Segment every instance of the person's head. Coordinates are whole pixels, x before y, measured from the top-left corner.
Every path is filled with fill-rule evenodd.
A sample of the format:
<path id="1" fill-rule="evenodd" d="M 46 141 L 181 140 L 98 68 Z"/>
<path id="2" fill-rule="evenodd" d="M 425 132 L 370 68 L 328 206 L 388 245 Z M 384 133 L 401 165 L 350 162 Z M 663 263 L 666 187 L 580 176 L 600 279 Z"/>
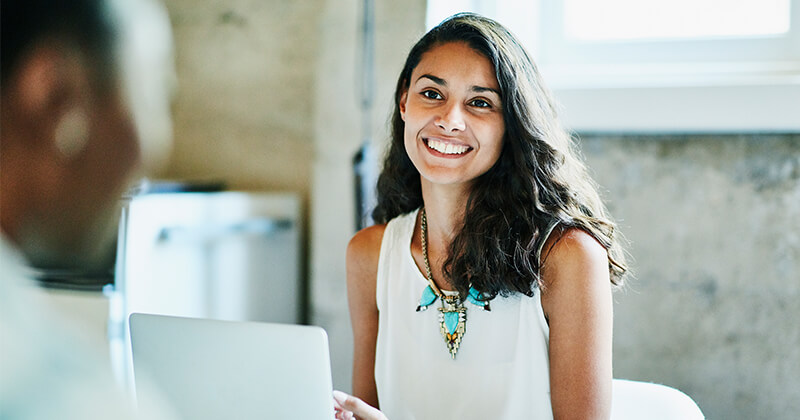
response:
<path id="1" fill-rule="evenodd" d="M 163 84 L 171 74 L 169 68 L 153 66 L 153 61 L 169 63 L 153 55 L 165 51 L 149 52 L 134 46 L 145 30 L 136 20 L 163 12 L 147 1 L 87 0 L 3 0 L 2 5 L 2 56 L 0 158 L 0 226 L 4 235 L 18 246 L 33 264 L 39 266 L 89 266 L 105 256 L 113 234 L 117 203 L 131 176 L 142 162 L 142 152 L 150 150 L 139 140 L 143 134 L 163 145 L 169 138 L 168 91 Z M 135 58 L 151 68 L 136 69 L 148 74 L 143 83 L 131 89 L 129 64 Z M 141 111 L 143 102 L 149 103 L 156 129 L 146 123 Z M 166 19 L 162 14 L 156 27 L 162 27 Z M 171 39 L 158 40 L 169 47 Z"/>
<path id="2" fill-rule="evenodd" d="M 420 181 L 446 185 L 469 191 L 477 178 L 486 173 L 497 161 L 504 143 L 505 128 L 500 90 L 492 63 L 483 55 L 464 42 L 447 42 L 435 46 L 426 52 L 411 74 L 408 88 L 402 93 L 398 106 L 403 123 L 405 153 L 421 176 Z"/>
<path id="3" fill-rule="evenodd" d="M 469 282 L 478 284 L 480 290 L 490 295 L 515 291 L 529 293 L 531 284 L 524 279 L 538 278 L 538 264 L 532 256 L 544 227 L 556 221 L 585 229 L 611 251 L 612 278 L 616 280 L 624 271 L 623 257 L 613 233 L 614 225 L 606 215 L 604 207 L 574 148 L 572 138 L 560 125 L 555 104 L 530 56 L 512 34 L 496 21 L 474 14 L 465 13 L 450 17 L 428 32 L 412 47 L 397 82 L 389 149 L 378 184 L 378 204 L 372 217 L 379 222 L 385 222 L 400 214 L 414 210 L 422 205 L 421 182 L 414 150 L 409 151 L 409 136 L 424 137 L 425 132 L 407 128 L 405 108 L 420 76 L 418 69 L 427 64 L 445 46 L 467 46 L 475 64 L 470 66 L 452 59 L 453 71 L 473 70 L 477 73 L 482 71 L 481 59 L 490 66 L 492 82 L 496 85 L 503 130 L 500 153 L 493 165 L 474 180 L 467 203 L 464 226 L 453 242 L 444 272 L 464 292 Z M 472 273 L 497 273 L 488 279 L 478 279 Z"/>
<path id="4" fill-rule="evenodd" d="M 424 56 L 438 47 L 452 43 L 466 45 L 489 62 L 495 79 L 494 83 L 499 86 L 500 104 L 504 124 L 503 151 L 496 165 L 507 170 L 514 159 L 532 158 L 529 150 L 538 142 L 551 148 L 552 142 L 564 146 L 566 134 L 559 127 L 552 102 L 531 59 L 512 34 L 495 21 L 473 14 L 460 14 L 449 18 L 423 36 L 411 49 L 398 79 L 395 94 L 395 105 L 391 125 L 391 143 L 387 162 L 401 170 L 404 176 L 417 179 L 419 174 L 406 153 L 404 142 L 405 123 L 401 110 L 413 81 L 414 73 Z M 413 201 L 399 204 L 405 212 L 421 206 L 421 194 L 415 194 L 411 197 L 405 194 L 397 198 Z"/>

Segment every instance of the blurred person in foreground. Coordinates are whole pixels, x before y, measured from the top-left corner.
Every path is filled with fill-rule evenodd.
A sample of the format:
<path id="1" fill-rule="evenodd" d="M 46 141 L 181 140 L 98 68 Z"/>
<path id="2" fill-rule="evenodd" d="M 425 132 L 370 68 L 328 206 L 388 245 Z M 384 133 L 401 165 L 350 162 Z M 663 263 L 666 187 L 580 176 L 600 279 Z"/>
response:
<path id="1" fill-rule="evenodd" d="M 101 263 L 114 239 L 118 201 L 134 175 L 165 158 L 171 142 L 170 89 L 173 78 L 170 26 L 163 6 L 150 0 L 6 0 L 2 1 L 2 81 L 0 95 L 0 419 L 136 418 L 133 404 L 113 380 L 107 356 L 95 353 L 81 335 L 81 326 L 48 306 L 30 276 L 29 266 L 89 269 Z M 147 418 L 165 418 L 167 413 L 156 407 L 137 414 Z"/>

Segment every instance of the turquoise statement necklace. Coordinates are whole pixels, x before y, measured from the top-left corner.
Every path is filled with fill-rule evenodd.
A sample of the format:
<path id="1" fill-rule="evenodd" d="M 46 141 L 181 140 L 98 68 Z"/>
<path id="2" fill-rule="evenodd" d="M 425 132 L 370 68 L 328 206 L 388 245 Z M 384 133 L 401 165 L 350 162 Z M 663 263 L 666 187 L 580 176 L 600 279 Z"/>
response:
<path id="1" fill-rule="evenodd" d="M 442 303 L 439 312 L 440 331 L 452 358 L 455 359 L 465 331 L 466 321 L 466 308 L 459 294 L 453 295 L 446 295 L 437 287 L 433 279 L 428 257 L 427 242 L 427 220 L 426 213 L 423 206 L 421 218 L 421 240 L 423 259 L 426 271 L 426 277 L 429 283 L 423 291 L 416 312 L 424 311 L 438 299 Z M 470 286 L 466 300 L 475 305 L 481 307 L 486 311 L 490 310 L 489 302 L 483 299 L 482 294 Z"/>

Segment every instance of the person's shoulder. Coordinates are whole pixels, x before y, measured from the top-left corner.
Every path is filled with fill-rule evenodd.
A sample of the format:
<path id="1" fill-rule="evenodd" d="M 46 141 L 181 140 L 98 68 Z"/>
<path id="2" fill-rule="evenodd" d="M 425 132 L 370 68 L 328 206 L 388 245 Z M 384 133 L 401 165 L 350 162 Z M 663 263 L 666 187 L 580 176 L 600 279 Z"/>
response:
<path id="1" fill-rule="evenodd" d="M 545 243 L 542 254 L 542 268 L 547 271 L 563 271 L 569 267 L 600 268 L 607 270 L 608 262 L 608 254 L 606 248 L 590 234 L 582 229 L 574 227 L 558 227 L 552 233 Z"/>
<path id="2" fill-rule="evenodd" d="M 353 311 L 352 302 L 360 302 L 356 307 L 364 310 L 376 308 L 376 298 L 377 276 L 381 244 L 386 225 L 374 225 L 361 230 L 352 237 L 347 248 L 346 263 L 348 294 L 351 305 L 351 311 Z"/>
<path id="3" fill-rule="evenodd" d="M 609 294 L 611 289 L 607 250 L 589 233 L 579 228 L 569 227 L 556 230 L 546 242 L 540 274 L 543 287 L 542 294 L 542 306 L 547 318 L 562 315 L 583 305 L 589 307 L 597 304 Z"/>
<path id="4" fill-rule="evenodd" d="M 380 252 L 380 248 L 384 233 L 386 228 L 386 224 L 379 224 L 370 226 L 359 231 L 350 239 L 347 249 L 347 257 L 348 263 L 363 263 L 372 261 L 376 264 Z"/>
<path id="5" fill-rule="evenodd" d="M 348 245 L 348 249 L 352 249 L 356 251 L 363 251 L 368 250 L 377 246 L 379 247 L 382 240 L 387 224 L 377 224 L 365 228 L 357 232 L 350 240 Z"/>

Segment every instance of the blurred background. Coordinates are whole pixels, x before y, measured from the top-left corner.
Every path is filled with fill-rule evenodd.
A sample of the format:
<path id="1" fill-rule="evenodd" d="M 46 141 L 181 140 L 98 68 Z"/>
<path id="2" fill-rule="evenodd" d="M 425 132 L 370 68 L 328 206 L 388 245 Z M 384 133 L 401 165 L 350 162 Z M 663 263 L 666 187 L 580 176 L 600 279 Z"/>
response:
<path id="1" fill-rule="evenodd" d="M 162 302 L 161 311 L 223 317 L 317 324 L 329 333 L 335 388 L 350 389 L 352 339 L 345 289 L 345 247 L 361 223 L 386 143 L 394 84 L 409 48 L 429 27 L 455 11 L 473 10 L 495 18 L 515 32 L 533 55 L 560 105 L 565 124 L 576 133 L 582 153 L 629 245 L 633 278 L 615 296 L 614 377 L 662 383 L 685 391 L 711 419 L 792 419 L 800 412 L 800 142 L 800 0 L 736 1 L 622 1 L 597 2 L 574 0 L 428 0 L 165 0 L 173 28 L 178 81 L 174 109 L 174 148 L 144 193 L 122 201 L 123 218 L 115 276 L 94 282 L 100 287 L 58 287 L 51 290 L 56 301 L 87 319 L 97 335 L 122 349 L 124 314 Z M 151 241 L 176 241 L 160 253 L 160 266 L 135 244 L 144 232 L 151 232 Z M 209 238 L 228 238 L 231 233 L 245 233 L 245 240 L 209 250 Z M 138 286 L 157 276 L 164 277 L 149 290 Z M 174 243 L 201 246 L 189 252 Z M 186 213 L 198 230 L 187 230 Z"/>

